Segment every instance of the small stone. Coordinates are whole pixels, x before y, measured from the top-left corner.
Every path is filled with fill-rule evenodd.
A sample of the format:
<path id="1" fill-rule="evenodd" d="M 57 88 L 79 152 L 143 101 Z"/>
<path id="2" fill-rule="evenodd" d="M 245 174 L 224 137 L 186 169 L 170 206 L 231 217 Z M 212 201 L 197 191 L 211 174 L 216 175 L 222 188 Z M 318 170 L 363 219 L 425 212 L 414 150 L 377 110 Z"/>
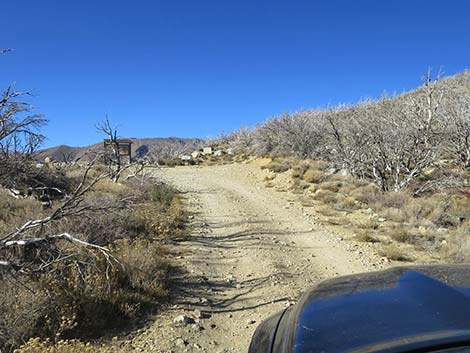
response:
<path id="1" fill-rule="evenodd" d="M 212 316 L 208 313 L 200 311 L 202 310 L 197 309 L 192 313 L 194 313 L 193 316 L 197 319 L 206 319 L 211 317 Z"/>
<path id="2" fill-rule="evenodd" d="M 196 323 L 195 323 L 191 325 L 191 330 L 194 331 L 199 332 L 204 330 L 204 329 L 200 324 Z"/>
<path id="3" fill-rule="evenodd" d="M 235 282 L 236 280 L 235 276 L 232 274 L 228 275 L 226 278 L 226 282 L 231 283 Z"/>
<path id="4" fill-rule="evenodd" d="M 185 340 L 182 338 L 180 337 L 178 338 L 174 341 L 175 345 L 175 346 L 180 347 L 184 347 L 188 345 L 189 343 Z"/>
<path id="5" fill-rule="evenodd" d="M 252 319 L 248 319 L 247 322 L 248 326 L 249 325 L 256 323 L 256 321 Z"/>
<path id="6" fill-rule="evenodd" d="M 179 315 L 173 320 L 175 325 L 178 326 L 186 326 L 186 325 L 195 323 L 194 319 L 185 315 Z"/>

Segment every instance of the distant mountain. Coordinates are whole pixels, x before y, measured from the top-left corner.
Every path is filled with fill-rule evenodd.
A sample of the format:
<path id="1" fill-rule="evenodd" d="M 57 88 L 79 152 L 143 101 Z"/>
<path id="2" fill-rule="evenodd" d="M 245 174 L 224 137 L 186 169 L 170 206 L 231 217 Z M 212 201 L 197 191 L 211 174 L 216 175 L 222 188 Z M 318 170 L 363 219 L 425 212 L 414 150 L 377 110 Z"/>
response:
<path id="1" fill-rule="evenodd" d="M 140 157 L 149 156 L 156 159 L 162 158 L 163 159 L 174 158 L 182 154 L 190 153 L 196 149 L 201 148 L 204 144 L 204 140 L 196 138 L 185 138 L 170 137 L 166 138 L 131 138 L 132 142 L 132 157 Z M 41 161 L 48 157 L 55 161 L 71 161 L 84 156 L 82 160 L 89 160 L 93 154 L 103 149 L 103 143 L 100 142 L 96 144 L 84 147 L 71 147 L 66 145 L 62 145 L 45 149 L 36 153 L 36 160 Z"/>

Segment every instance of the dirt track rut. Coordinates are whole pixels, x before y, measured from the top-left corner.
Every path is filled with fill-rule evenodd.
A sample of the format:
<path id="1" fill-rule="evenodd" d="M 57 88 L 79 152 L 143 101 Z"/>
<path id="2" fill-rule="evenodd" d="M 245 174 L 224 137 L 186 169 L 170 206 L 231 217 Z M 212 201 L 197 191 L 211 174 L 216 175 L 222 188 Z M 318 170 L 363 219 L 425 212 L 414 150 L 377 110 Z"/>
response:
<path id="1" fill-rule="evenodd" d="M 262 181 L 266 173 L 254 165 L 235 164 L 226 166 L 182 167 L 161 170 L 159 174 L 163 180 L 174 185 L 184 193 L 184 198 L 191 213 L 192 231 L 189 239 L 175 246 L 177 260 L 185 272 L 179 278 L 180 284 L 173 295 L 171 307 L 165 309 L 149 327 L 139 332 L 131 341 L 131 347 L 138 351 L 177 352 L 227 352 L 246 353 L 251 335 L 259 322 L 295 301 L 304 290 L 322 279 L 371 269 L 357 258 L 354 252 L 348 251 L 347 246 L 340 236 L 330 233 L 315 222 L 314 216 L 288 193 L 281 193 L 265 187 Z M 182 314 L 194 317 L 196 308 L 209 315 L 199 320 L 199 324 L 175 327 L 172 319 Z"/>

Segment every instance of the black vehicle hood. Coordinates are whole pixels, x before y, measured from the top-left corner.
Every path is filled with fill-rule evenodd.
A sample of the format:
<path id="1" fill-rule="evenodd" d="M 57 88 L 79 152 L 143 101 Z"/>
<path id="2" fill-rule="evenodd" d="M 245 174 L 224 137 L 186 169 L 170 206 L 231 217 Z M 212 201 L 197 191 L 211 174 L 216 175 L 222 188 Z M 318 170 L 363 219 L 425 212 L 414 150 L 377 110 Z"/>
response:
<path id="1" fill-rule="evenodd" d="M 383 271 L 342 277 L 321 283 L 306 294 L 293 311 L 289 319 L 292 330 L 288 344 L 288 351 L 297 353 L 371 351 L 394 352 L 406 350 L 422 348 L 431 341 L 441 342 L 470 339 L 470 266 L 463 265 L 401 267 Z"/>

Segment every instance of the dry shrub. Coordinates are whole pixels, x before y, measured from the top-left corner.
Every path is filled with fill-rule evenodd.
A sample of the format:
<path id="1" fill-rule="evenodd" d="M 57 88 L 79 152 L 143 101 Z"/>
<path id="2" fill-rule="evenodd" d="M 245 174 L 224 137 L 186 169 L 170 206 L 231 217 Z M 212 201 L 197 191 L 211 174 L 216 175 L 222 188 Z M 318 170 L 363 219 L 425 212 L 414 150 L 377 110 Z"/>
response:
<path id="1" fill-rule="evenodd" d="M 294 193 L 303 193 L 305 189 L 309 188 L 309 184 L 302 181 L 303 180 L 295 179 L 291 187 Z"/>
<path id="2" fill-rule="evenodd" d="M 320 160 L 310 160 L 306 163 L 308 163 L 309 169 L 313 169 L 325 171 L 328 168 L 329 164 L 328 162 Z"/>
<path id="3" fill-rule="evenodd" d="M 344 194 L 351 195 L 353 191 L 357 190 L 356 189 L 364 187 L 370 184 L 368 181 L 361 179 L 352 178 L 348 178 L 346 182 L 341 186 L 340 192 Z"/>
<path id="4" fill-rule="evenodd" d="M 457 263 L 470 263 L 470 221 L 466 221 L 451 233 L 447 239 L 448 244 L 446 254 L 447 259 L 452 262 Z"/>
<path id="5" fill-rule="evenodd" d="M 441 226 L 455 226 L 460 222 L 449 214 L 449 201 L 442 195 L 434 195 L 430 197 L 414 198 L 404 205 L 403 210 L 406 216 L 409 221 L 418 224 L 425 224 L 428 222 Z"/>
<path id="6" fill-rule="evenodd" d="M 365 217 L 367 218 L 357 219 L 355 225 L 362 229 L 376 229 L 379 227 L 379 223 L 375 218 L 369 217 Z"/>
<path id="7" fill-rule="evenodd" d="M 315 207 L 315 211 L 325 216 L 332 217 L 332 216 L 336 216 L 338 213 L 337 211 L 328 205 L 321 205 Z"/>
<path id="8" fill-rule="evenodd" d="M 157 164 L 162 166 L 173 167 L 180 166 L 184 165 L 184 162 L 182 160 L 178 159 L 158 159 Z"/>
<path id="9" fill-rule="evenodd" d="M 315 192 L 313 196 L 314 199 L 325 203 L 332 203 L 330 204 L 336 203 L 337 199 L 337 195 L 333 192 L 329 190 L 326 190 L 320 189 L 316 191 Z"/>
<path id="10" fill-rule="evenodd" d="M 395 222 L 401 223 L 406 221 L 406 216 L 402 210 L 401 209 L 393 208 L 386 208 L 379 211 L 386 219 Z"/>
<path id="11" fill-rule="evenodd" d="M 322 171 L 318 170 L 310 169 L 306 171 L 303 176 L 304 181 L 308 182 L 309 183 L 319 183 L 325 178 L 325 174 Z"/>
<path id="12" fill-rule="evenodd" d="M 396 241 L 403 243 L 412 243 L 414 239 L 414 237 L 408 229 L 404 226 L 398 226 L 393 228 L 392 228 L 389 233 L 391 238 Z"/>
<path id="13" fill-rule="evenodd" d="M 155 298 L 159 299 L 167 297 L 168 291 L 168 283 L 169 275 L 173 268 L 167 256 L 166 250 L 156 243 L 146 239 L 139 238 L 135 240 L 122 240 L 114 247 L 114 254 L 124 266 L 126 270 L 126 277 L 131 288 L 137 291 L 139 295 L 143 296 L 144 301 L 153 302 Z"/>
<path id="14" fill-rule="evenodd" d="M 380 242 L 380 240 L 370 234 L 369 232 L 365 231 L 360 231 L 355 234 L 355 238 L 359 241 L 364 242 L 369 242 L 373 243 Z"/>
<path id="15" fill-rule="evenodd" d="M 83 239 L 110 247 L 123 266 L 115 264 L 111 267 L 99 256 L 78 250 L 76 267 L 72 262 L 58 262 L 50 265 L 51 272 L 31 276 L 21 275 L 22 286 L 1 278 L 0 298 L 0 350 L 9 350 L 32 337 L 61 339 L 67 338 L 99 336 L 108 330 L 120 328 L 134 322 L 150 312 L 167 297 L 171 265 L 157 238 L 178 236 L 184 234 L 185 212 L 178 194 L 166 185 L 159 185 L 143 190 L 135 190 L 136 194 L 146 193 L 145 201 L 133 206 L 133 212 L 129 208 L 115 209 L 109 212 L 101 212 L 64 219 L 51 225 L 50 232 L 65 230 Z M 10 229 L 24 220 L 37 218 L 44 212 L 39 202 L 32 200 L 16 200 L 0 190 L 0 228 Z M 132 189 L 125 185 L 102 182 L 97 190 L 88 195 L 87 202 L 100 205 L 129 194 Z M 43 341 L 37 341 L 22 348 L 24 352 L 34 352 L 35 346 Z M 38 346 L 55 353 L 56 345 Z"/>
<path id="16" fill-rule="evenodd" d="M 44 333 L 49 337 L 93 337 L 101 335 L 105 330 L 122 327 L 131 323 L 163 301 L 168 293 L 168 286 L 169 274 L 172 268 L 164 253 L 159 245 L 144 239 L 122 240 L 112 247 L 112 251 L 120 263 L 110 267 L 103 259 L 98 261 L 94 266 L 81 268 L 59 264 L 55 267 L 55 271 L 42 276 L 40 281 L 42 290 L 46 292 L 49 301 L 46 324 L 49 332 Z M 107 277 L 102 274 L 107 273 Z"/>
<path id="17" fill-rule="evenodd" d="M 25 191 L 29 188 L 44 187 L 55 187 L 65 192 L 71 191 L 74 186 L 73 180 L 67 177 L 64 172 L 58 169 L 44 165 L 41 169 L 36 167 L 36 162 L 28 158 L 15 158 L 0 158 L 0 185 L 6 188 L 12 188 Z"/>
<path id="18" fill-rule="evenodd" d="M 310 166 L 309 165 L 306 161 L 303 161 L 293 167 L 292 172 L 291 174 L 293 178 L 297 179 L 298 178 L 302 178 L 307 170 L 308 170 Z"/>
<path id="19" fill-rule="evenodd" d="M 7 191 L 0 189 L 0 236 L 1 236 L 13 230 L 15 226 L 17 226 L 31 219 L 36 219 L 45 214 L 41 203 L 33 199 L 16 199 L 9 195 Z"/>
<path id="20" fill-rule="evenodd" d="M 149 197 L 150 201 L 155 203 L 164 208 L 168 208 L 176 197 L 177 194 L 175 189 L 165 184 L 157 184 L 152 186 L 148 192 Z"/>
<path id="21" fill-rule="evenodd" d="M 385 192 L 379 195 L 379 197 L 375 198 L 370 205 L 373 209 L 380 210 L 384 208 L 393 208 L 398 209 L 402 207 L 409 202 L 412 198 L 410 194 L 406 192 L 403 191 L 399 192 Z"/>
<path id="22" fill-rule="evenodd" d="M 324 190 L 328 190 L 332 192 L 337 193 L 340 189 L 344 183 L 344 181 L 339 181 L 331 180 L 333 181 L 321 182 L 323 183 L 319 184 L 319 188 Z"/>
<path id="23" fill-rule="evenodd" d="M 112 212 L 95 212 L 93 215 L 87 214 L 62 220 L 60 224 L 56 226 L 57 230 L 61 232 L 73 230 L 73 233 L 89 242 L 103 246 L 110 244 L 119 239 L 134 238 L 144 232 L 144 226 L 136 222 L 136 217 L 127 211 L 119 210 L 115 210 Z"/>
<path id="24" fill-rule="evenodd" d="M 459 222 L 459 224 L 465 223 L 466 221 L 470 221 L 470 196 L 462 195 L 454 195 L 450 197 L 450 207 L 448 211 L 451 218 Z M 470 176 L 469 179 L 470 181 Z"/>
<path id="25" fill-rule="evenodd" d="M 334 225 L 338 225 L 343 226 L 348 224 L 349 222 L 349 220 L 345 217 L 326 217 L 324 221 L 329 224 Z"/>
<path id="26" fill-rule="evenodd" d="M 171 203 L 163 213 L 160 204 L 148 203 L 135 206 L 134 211 L 129 220 L 132 225 L 137 229 L 142 231 L 150 237 L 161 239 L 166 238 L 179 238 L 184 235 L 186 218 L 186 214 L 180 200 L 176 198 L 171 201 Z"/>
<path id="27" fill-rule="evenodd" d="M 398 261 L 407 261 L 409 260 L 407 256 L 395 245 L 391 244 L 387 245 L 384 245 L 380 251 L 379 254 L 391 260 Z"/>
<path id="28" fill-rule="evenodd" d="M 280 161 L 276 160 L 269 163 L 265 166 L 264 165 L 263 169 L 267 169 L 273 172 L 280 173 L 285 172 L 290 169 L 290 165 L 285 161 Z"/>
<path id="29" fill-rule="evenodd" d="M 305 174 L 311 170 L 318 171 L 316 172 L 321 172 L 325 170 L 326 169 L 328 165 L 326 162 L 313 160 L 304 160 L 294 166 L 293 165 L 292 176 L 295 178 L 304 178 Z M 310 182 L 315 182 L 313 181 L 309 181 L 305 179 L 304 179 L 305 181 Z M 321 175 L 325 176 L 324 172 Z"/>
<path id="30" fill-rule="evenodd" d="M 376 201 L 378 197 L 380 197 L 382 194 L 379 188 L 373 184 L 369 184 L 356 188 L 356 190 L 352 191 L 351 196 L 355 198 L 357 200 L 367 205 L 369 205 Z"/>
<path id="31" fill-rule="evenodd" d="M 96 184 L 94 188 L 94 192 L 100 194 L 110 194 L 114 196 L 112 197 L 119 198 L 123 198 L 128 197 L 133 195 L 133 190 L 125 184 L 121 183 L 116 183 L 111 180 L 107 178 L 101 180 Z"/>
<path id="32" fill-rule="evenodd" d="M 0 310 L 1 314 L 0 321 L 0 350 L 13 346 L 19 342 L 23 342 L 34 335 L 47 333 L 43 330 L 44 322 L 44 318 L 48 312 L 48 298 L 45 291 L 40 290 L 36 283 L 26 282 L 27 287 L 18 285 L 15 280 L 0 277 L 1 283 Z"/>
<path id="33" fill-rule="evenodd" d="M 339 209 L 350 211 L 359 209 L 361 207 L 360 206 L 359 202 L 352 197 L 344 196 L 338 198 L 338 202 L 336 203 L 336 207 Z"/>

